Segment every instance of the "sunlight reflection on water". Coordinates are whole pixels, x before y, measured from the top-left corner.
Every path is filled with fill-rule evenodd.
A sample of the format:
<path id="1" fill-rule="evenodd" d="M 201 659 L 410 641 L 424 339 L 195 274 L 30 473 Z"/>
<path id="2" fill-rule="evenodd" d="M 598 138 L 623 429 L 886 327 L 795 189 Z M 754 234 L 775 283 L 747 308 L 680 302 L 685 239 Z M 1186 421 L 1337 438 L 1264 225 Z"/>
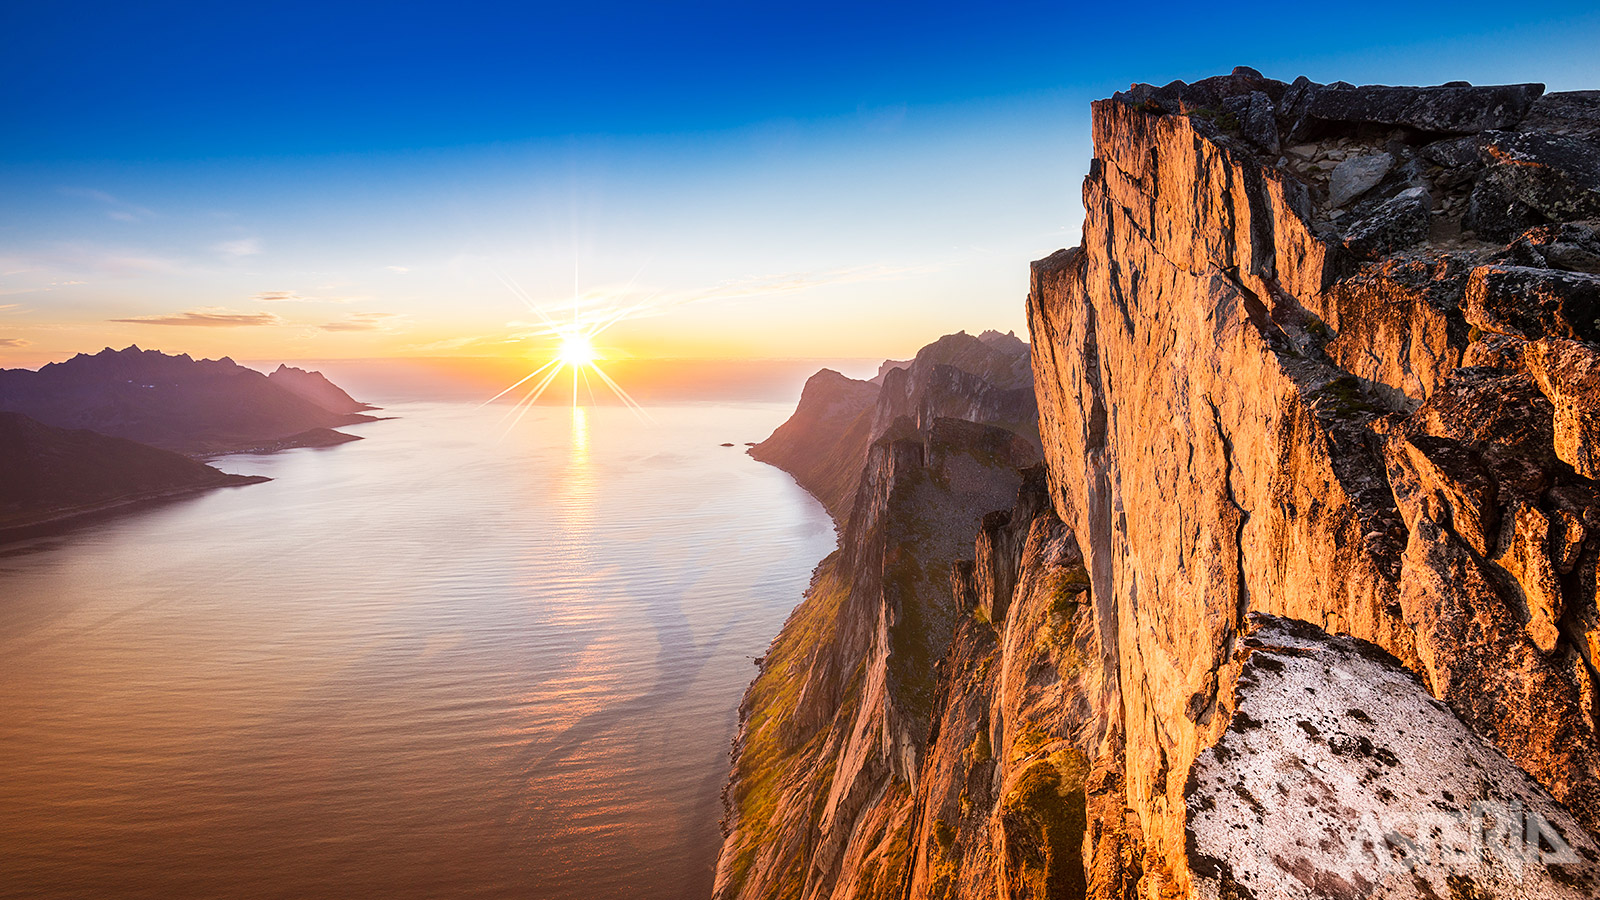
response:
<path id="1" fill-rule="evenodd" d="M 655 408 L 647 425 L 622 408 L 536 408 L 504 442 L 496 409 L 413 403 L 388 410 L 404 418 L 359 427 L 368 440 L 333 449 L 223 459 L 225 470 L 268 474 L 277 480 L 176 502 L 0 554 L 0 888 L 0 896 L 255 897 L 703 897 L 709 893 L 727 748 L 752 657 L 762 653 L 833 539 L 828 517 L 788 477 L 718 443 L 763 437 L 788 414 L 787 405 Z"/>

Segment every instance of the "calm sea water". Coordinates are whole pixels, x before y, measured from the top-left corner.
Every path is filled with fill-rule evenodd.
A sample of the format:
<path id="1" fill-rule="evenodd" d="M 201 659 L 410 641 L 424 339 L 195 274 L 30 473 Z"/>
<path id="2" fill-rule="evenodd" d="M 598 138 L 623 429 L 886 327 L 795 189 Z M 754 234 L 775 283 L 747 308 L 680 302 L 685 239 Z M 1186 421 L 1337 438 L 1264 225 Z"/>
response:
<path id="1" fill-rule="evenodd" d="M 218 466 L 277 480 L 184 499 L 59 536 L 0 549 L 0 897 L 705 897 L 710 891 L 728 749 L 739 699 L 763 651 L 834 539 L 826 513 L 784 474 L 745 457 L 742 442 L 764 438 L 793 404 L 655 407 L 644 424 L 623 408 L 536 409 L 507 434 L 500 409 L 441 403 L 390 405 L 398 419 L 351 428 L 367 440 L 331 449 L 223 458 Z"/>

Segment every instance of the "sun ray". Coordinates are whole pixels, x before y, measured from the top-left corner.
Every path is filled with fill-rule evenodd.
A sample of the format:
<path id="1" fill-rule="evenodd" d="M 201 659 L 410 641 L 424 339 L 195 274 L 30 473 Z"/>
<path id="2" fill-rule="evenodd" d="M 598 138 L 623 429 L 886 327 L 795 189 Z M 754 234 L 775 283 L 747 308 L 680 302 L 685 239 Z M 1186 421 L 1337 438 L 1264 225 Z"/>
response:
<path id="1" fill-rule="evenodd" d="M 619 398 L 623 400 L 626 405 L 638 415 L 648 421 L 654 421 L 647 411 L 629 394 L 597 365 L 591 365 L 591 368 Z"/>
<path id="2" fill-rule="evenodd" d="M 494 396 L 485 401 L 480 406 L 484 406 L 494 402 L 533 378 L 551 366 L 559 364 L 560 360 L 553 359 L 528 374 L 521 379 Z"/>

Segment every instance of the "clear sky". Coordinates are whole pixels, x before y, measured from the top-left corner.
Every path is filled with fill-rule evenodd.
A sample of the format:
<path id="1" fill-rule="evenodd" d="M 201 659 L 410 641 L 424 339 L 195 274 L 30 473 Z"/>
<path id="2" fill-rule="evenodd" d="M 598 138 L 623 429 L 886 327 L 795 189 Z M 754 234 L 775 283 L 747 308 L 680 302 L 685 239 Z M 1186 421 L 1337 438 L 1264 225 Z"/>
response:
<path id="1" fill-rule="evenodd" d="M 650 314 L 617 324 L 598 343 L 612 355 L 691 357 L 899 357 L 946 331 L 1023 328 L 1028 262 L 1079 240 L 1078 186 L 1089 159 L 1087 102 L 1137 81 L 1193 80 L 1247 63 L 1274 77 L 1377 83 L 1544 81 L 1552 90 L 1600 89 L 1600 11 L 1591 3 L 1502 4 L 1292 3 L 1241 5 L 1017 3 L 460 3 L 11 3 L 0 8 L 0 365 L 29 366 L 114 344 L 251 359 L 544 353 L 518 338 L 536 319 L 506 281 L 553 314 L 570 316 L 575 291 L 584 309 L 648 302 Z"/>

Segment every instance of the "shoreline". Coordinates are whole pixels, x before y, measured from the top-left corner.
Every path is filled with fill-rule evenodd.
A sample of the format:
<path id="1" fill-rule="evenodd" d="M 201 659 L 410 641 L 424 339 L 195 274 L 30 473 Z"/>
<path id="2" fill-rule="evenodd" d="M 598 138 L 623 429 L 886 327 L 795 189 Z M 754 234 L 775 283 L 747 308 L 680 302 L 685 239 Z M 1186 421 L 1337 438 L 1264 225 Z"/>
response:
<path id="1" fill-rule="evenodd" d="M 233 475 L 231 481 L 126 495 L 99 503 L 42 513 L 39 517 L 13 523 L 0 524 L 0 547 L 31 539 L 63 533 L 101 519 L 109 519 L 144 506 L 220 488 L 242 487 L 272 481 L 271 477 L 256 475 Z"/>

